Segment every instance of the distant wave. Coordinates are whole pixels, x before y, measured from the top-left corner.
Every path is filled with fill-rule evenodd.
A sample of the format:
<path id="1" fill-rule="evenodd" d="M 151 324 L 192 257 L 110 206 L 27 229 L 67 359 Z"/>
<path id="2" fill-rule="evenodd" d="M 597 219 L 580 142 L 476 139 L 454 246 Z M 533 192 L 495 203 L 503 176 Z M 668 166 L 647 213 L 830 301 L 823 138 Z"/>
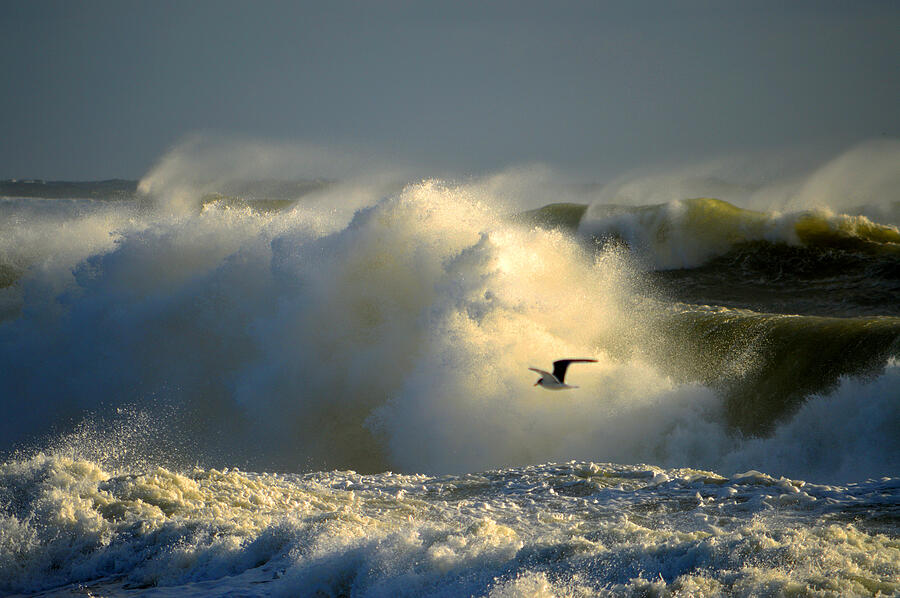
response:
<path id="1" fill-rule="evenodd" d="M 623 247 L 662 289 L 668 289 L 675 298 L 686 302 L 746 308 L 766 312 L 837 316 L 900 316 L 900 304 L 895 300 L 900 292 L 900 231 L 897 226 L 870 220 L 864 213 L 890 217 L 890 205 L 870 206 L 854 210 L 854 215 L 815 211 L 784 213 L 749 211 L 715 199 L 693 199 L 646 206 L 591 205 L 574 203 L 552 204 L 516 215 L 513 219 L 528 226 L 569 231 L 601 249 L 611 245 Z"/>
<path id="2" fill-rule="evenodd" d="M 597 239 L 623 242 L 653 269 L 693 268 L 748 243 L 763 241 L 772 244 L 800 245 L 824 250 L 837 249 L 875 254 L 885 252 L 894 255 L 900 252 L 900 230 L 895 226 L 877 223 L 862 215 L 835 214 L 825 211 L 808 211 L 788 213 L 761 212 L 739 208 L 722 200 L 704 198 L 683 200 L 648 206 L 591 205 L 579 222 L 579 232 Z"/>

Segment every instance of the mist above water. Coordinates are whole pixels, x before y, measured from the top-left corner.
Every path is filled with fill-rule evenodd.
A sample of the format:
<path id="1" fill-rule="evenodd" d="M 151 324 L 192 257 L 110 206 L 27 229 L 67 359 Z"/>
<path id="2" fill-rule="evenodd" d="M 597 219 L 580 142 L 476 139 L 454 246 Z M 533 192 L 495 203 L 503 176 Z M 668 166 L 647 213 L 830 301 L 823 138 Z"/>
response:
<path id="1" fill-rule="evenodd" d="M 873 210 L 874 216 L 884 215 L 900 201 L 900 139 L 878 139 L 858 143 L 835 155 L 796 150 L 775 151 L 743 155 L 738 154 L 692 163 L 648 168 L 625 173 L 601 185 L 594 194 L 593 201 L 598 204 L 648 205 L 692 198 L 716 198 L 744 208 L 764 211 L 787 212 L 815 209 L 824 209 L 839 213 L 863 209 Z"/>

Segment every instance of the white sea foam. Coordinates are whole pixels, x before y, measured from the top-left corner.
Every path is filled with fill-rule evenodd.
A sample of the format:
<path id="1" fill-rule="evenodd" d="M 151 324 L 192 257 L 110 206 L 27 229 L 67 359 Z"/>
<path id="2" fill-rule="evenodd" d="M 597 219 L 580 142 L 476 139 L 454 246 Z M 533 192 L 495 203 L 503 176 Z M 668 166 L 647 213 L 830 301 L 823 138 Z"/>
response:
<path id="1" fill-rule="evenodd" d="M 714 464 L 716 468 L 729 471 L 753 468 L 814 479 L 834 481 L 891 475 L 900 470 L 900 391 L 900 364 L 892 359 L 881 374 L 869 379 L 844 379 L 832 393 L 807 400 L 797 414 L 780 425 L 770 438 L 745 439 Z"/>
<path id="2" fill-rule="evenodd" d="M 0 520 L 0 591 L 31 593 L 46 589 L 118 596 L 146 592 L 156 595 L 410 595 L 425 596 L 642 595 L 648 591 L 714 595 L 806 592 L 860 596 L 896 593 L 900 549 L 878 524 L 896 498 L 897 480 L 872 481 L 854 486 L 819 486 L 751 471 L 725 479 L 710 472 L 577 462 L 494 471 L 457 477 L 336 472 L 300 476 L 197 469 L 179 474 L 159 467 L 112 475 L 91 462 L 44 454 L 0 466 L 0 488 L 5 508 Z"/>
<path id="3" fill-rule="evenodd" d="M 58 293 L 62 285 L 71 281 L 71 270 L 88 257 L 109 251 L 123 232 L 140 227 L 136 219 L 136 206 L 129 202 L 112 202 L 85 200 L 70 200 L 0 199 L 0 264 L 15 271 L 34 270 L 32 279 L 40 278 L 44 284 L 52 284 Z M 47 272 L 49 276 L 41 276 L 41 272 Z"/>

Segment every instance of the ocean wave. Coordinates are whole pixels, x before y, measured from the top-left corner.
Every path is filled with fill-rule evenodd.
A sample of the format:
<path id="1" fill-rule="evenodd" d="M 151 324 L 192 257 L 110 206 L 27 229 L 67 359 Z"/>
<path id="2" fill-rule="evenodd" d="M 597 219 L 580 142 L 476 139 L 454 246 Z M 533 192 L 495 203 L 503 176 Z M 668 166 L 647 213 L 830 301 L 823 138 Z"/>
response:
<path id="1" fill-rule="evenodd" d="M 651 269 L 694 268 L 747 244 L 758 242 L 809 247 L 822 251 L 839 250 L 875 255 L 884 254 L 895 256 L 900 252 L 900 230 L 895 226 L 876 223 L 861 215 L 836 214 L 825 210 L 786 213 L 760 212 L 741 208 L 717 199 L 702 198 L 673 201 L 665 204 L 632 207 L 603 204 L 593 204 L 587 208 L 578 225 L 579 233 L 603 242 L 620 242 L 625 244 Z"/>
<path id="2" fill-rule="evenodd" d="M 767 435 L 812 396 L 828 394 L 846 377 L 877 378 L 891 360 L 900 357 L 900 317 L 836 318 L 759 313 L 746 310 L 683 305 L 673 307 L 657 316 L 653 326 L 655 342 L 624 347 L 626 354 L 640 353 L 674 379 L 701 383 L 717 390 L 724 399 L 724 412 L 728 424 L 751 436 Z"/>
<path id="3" fill-rule="evenodd" d="M 20 283 L 23 305 L 20 314 L 0 324 L 0 356 L 11 374 L 0 379 L 0 395 L 9 416 L 0 423 L 5 450 L 70 430 L 89 412 L 101 423 L 118 408 L 134 405 L 153 413 L 168 436 L 192 447 L 183 451 L 205 465 L 288 471 L 341 468 L 369 471 L 459 472 L 573 458 L 680 465 L 719 466 L 744 435 L 769 437 L 805 407 L 839 389 L 847 377 L 876 377 L 896 350 L 897 323 L 895 319 L 841 321 L 677 307 L 656 296 L 628 253 L 612 247 L 597 254 L 565 232 L 520 226 L 473 188 L 427 180 L 351 213 L 304 205 L 274 213 L 216 205 L 196 213 L 157 216 L 112 229 L 92 225 L 67 259 L 82 255 L 74 268 L 31 268 Z M 566 356 L 598 358 L 599 362 L 572 371 L 580 390 L 561 397 L 540 392 L 527 369 Z M 772 473 L 825 475 L 819 462 L 802 459 L 782 462 Z M 859 470 L 879 474 L 894 454 L 858 453 Z M 893 425 L 892 396 L 886 396 L 884 425 Z"/>
<path id="4" fill-rule="evenodd" d="M 341 187 L 328 188 L 330 195 L 270 212 L 223 201 L 180 213 L 68 204 L 63 215 L 20 206 L 35 234 L 67 222 L 63 235 L 27 245 L 29 263 L 11 287 L 20 308 L 0 323 L 0 400 L 6 416 L 0 422 L 0 592 L 211 595 L 523 595 L 618 595 L 677 592 L 705 595 L 805 592 L 855 596 L 897 592 L 897 479 L 900 462 L 900 319 L 893 317 L 815 317 L 673 302 L 623 247 L 590 247 L 567 231 L 511 219 L 481 188 L 429 180 L 379 199 L 364 191 L 341 204 Z M 535 388 L 529 366 L 543 367 L 562 356 L 597 358 L 597 363 L 574 365 L 568 376 L 579 390 L 553 394 Z M 579 212 L 570 206 L 559 210 L 563 221 Z"/>

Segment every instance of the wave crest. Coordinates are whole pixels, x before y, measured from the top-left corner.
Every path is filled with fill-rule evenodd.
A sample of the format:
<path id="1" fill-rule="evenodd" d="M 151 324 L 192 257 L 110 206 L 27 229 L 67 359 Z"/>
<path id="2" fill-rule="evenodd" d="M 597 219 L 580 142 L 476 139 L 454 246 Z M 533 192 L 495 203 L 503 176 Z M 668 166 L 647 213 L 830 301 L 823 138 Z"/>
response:
<path id="1" fill-rule="evenodd" d="M 876 223 L 861 215 L 834 214 L 825 210 L 788 213 L 762 212 L 740 208 L 722 200 L 707 198 L 697 198 L 647 206 L 590 205 L 579 224 L 579 233 L 604 241 L 609 240 L 623 242 L 651 269 L 694 268 L 749 243 L 764 241 L 773 244 L 800 245 L 824 250 L 837 248 L 853 251 L 900 253 L 900 230 L 894 226 Z"/>

